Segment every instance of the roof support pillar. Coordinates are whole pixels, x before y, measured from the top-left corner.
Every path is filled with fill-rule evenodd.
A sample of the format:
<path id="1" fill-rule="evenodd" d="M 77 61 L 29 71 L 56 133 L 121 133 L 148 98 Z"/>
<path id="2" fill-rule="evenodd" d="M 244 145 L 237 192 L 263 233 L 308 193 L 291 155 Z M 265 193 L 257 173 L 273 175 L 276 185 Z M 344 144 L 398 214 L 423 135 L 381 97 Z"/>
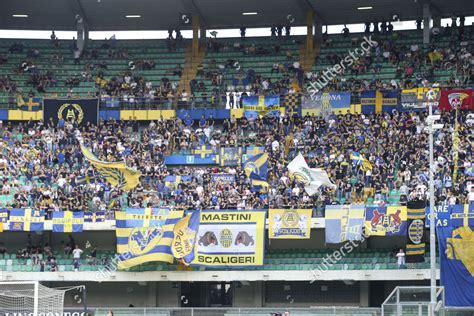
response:
<path id="1" fill-rule="evenodd" d="M 193 15 L 192 18 L 193 39 L 192 42 L 192 54 L 194 57 L 198 56 L 199 52 L 199 37 L 200 25 L 199 16 L 197 15 Z"/>
<path id="2" fill-rule="evenodd" d="M 431 15 L 430 4 L 428 3 L 424 3 L 423 6 L 423 44 L 429 44 L 430 42 L 430 27 Z"/>
<path id="3" fill-rule="evenodd" d="M 314 14 L 313 10 L 309 10 L 307 14 L 307 28 L 306 45 L 306 49 L 307 53 L 312 53 L 313 51 L 313 45 L 314 41 L 313 36 L 314 16 Z"/>

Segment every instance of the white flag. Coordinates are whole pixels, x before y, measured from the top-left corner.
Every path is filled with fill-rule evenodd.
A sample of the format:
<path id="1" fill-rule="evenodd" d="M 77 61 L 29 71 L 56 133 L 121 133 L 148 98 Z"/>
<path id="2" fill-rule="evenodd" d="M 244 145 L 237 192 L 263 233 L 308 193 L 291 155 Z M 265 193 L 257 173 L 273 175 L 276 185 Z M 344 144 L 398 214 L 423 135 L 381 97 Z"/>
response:
<path id="1" fill-rule="evenodd" d="M 292 175 L 296 177 L 298 181 L 300 181 L 304 183 L 305 190 L 310 196 L 315 194 L 321 185 L 324 185 L 333 188 L 337 187 L 330 180 L 327 174 L 324 170 L 317 168 L 309 168 L 302 154 L 301 153 L 292 160 L 288 166 L 288 169 Z"/>

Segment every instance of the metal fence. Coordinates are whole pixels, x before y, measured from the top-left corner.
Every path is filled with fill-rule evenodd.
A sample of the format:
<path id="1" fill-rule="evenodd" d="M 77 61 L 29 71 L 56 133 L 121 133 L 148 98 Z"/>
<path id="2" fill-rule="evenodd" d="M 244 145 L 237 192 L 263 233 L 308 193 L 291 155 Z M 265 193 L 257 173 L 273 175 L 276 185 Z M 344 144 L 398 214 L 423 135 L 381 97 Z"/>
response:
<path id="1" fill-rule="evenodd" d="M 290 316 L 328 316 L 332 315 L 351 316 L 355 315 L 360 316 L 380 316 L 382 313 L 380 308 L 366 308 L 338 306 L 331 306 L 327 307 L 291 308 L 276 307 L 272 308 L 264 307 L 266 308 L 110 308 L 94 307 L 88 308 L 89 315 L 100 316 L 107 316 L 110 309 L 115 316 L 284 316 L 288 310 Z M 435 314 L 441 316 L 470 316 L 474 315 L 474 307 L 457 308 L 451 307 L 443 307 Z M 420 306 L 420 304 L 414 302 L 404 306 L 402 314 L 398 315 L 411 316 L 428 315 L 428 310 L 426 305 Z M 390 315 L 397 315 L 396 309 Z"/>
<path id="2" fill-rule="evenodd" d="M 279 307 L 271 308 L 112 308 L 114 316 L 242 316 L 275 316 L 279 315 L 283 316 L 287 310 L 291 316 L 320 316 L 339 315 L 350 316 L 354 315 L 367 316 L 376 316 L 380 315 L 380 308 L 339 307 L 334 306 L 332 307 L 298 308 L 283 308 Z M 107 316 L 109 311 L 107 308 L 89 308 L 93 312 L 95 316 Z"/>

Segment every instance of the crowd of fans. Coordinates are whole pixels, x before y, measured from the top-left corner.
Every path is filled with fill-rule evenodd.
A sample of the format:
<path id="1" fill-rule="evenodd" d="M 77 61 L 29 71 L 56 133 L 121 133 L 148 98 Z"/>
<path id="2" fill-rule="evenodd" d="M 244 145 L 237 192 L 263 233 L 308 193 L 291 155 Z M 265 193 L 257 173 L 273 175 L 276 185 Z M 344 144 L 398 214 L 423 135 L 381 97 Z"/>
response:
<path id="1" fill-rule="evenodd" d="M 80 128 L 69 122 L 56 125 L 51 122 L 8 123 L 1 126 L 0 157 L 1 193 L 12 198 L 0 201 L 4 206 L 44 208 L 51 211 L 63 209 L 84 209 L 106 211 L 113 217 L 113 211 L 122 207 L 173 206 L 185 208 L 256 208 L 280 206 L 293 207 L 312 207 L 322 215 L 325 205 L 337 203 L 365 202 L 371 198 L 377 203 L 387 203 L 392 193 L 397 192 L 403 204 L 414 191 L 425 191 L 428 174 L 425 122 L 426 112 L 414 113 L 388 113 L 373 115 L 333 115 L 329 117 L 300 117 L 264 118 L 253 120 L 231 118 L 219 123 L 210 116 L 189 126 L 179 119 L 151 122 L 146 128 L 135 121 L 109 121 Z M 133 109 L 141 98 L 150 103 L 171 103 L 177 95 L 182 103 L 192 99 L 196 93 L 204 94 L 204 99 L 214 102 L 227 90 L 226 80 L 231 76 L 234 86 L 245 86 L 248 95 L 272 94 L 286 95 L 317 79 L 320 74 L 305 72 L 291 50 L 281 51 L 281 41 L 275 41 L 272 48 L 249 44 L 243 39 L 233 43 L 211 40 L 206 41 L 208 52 L 233 52 L 256 56 L 287 56 L 284 62 L 273 62 L 270 74 L 279 74 L 279 80 L 260 74 L 251 68 L 245 69 L 236 58 L 221 62 L 214 60 L 198 66 L 196 79 L 191 81 L 191 96 L 184 90 L 178 92 L 178 83 L 163 76 L 158 85 L 134 70 L 148 71 L 156 68 L 153 59 L 137 59 L 113 40 L 104 41 L 103 46 L 85 51 L 76 63 L 83 65 L 83 71 L 61 80 L 72 90 L 83 82 L 95 84 L 97 95 L 117 97 Z M 325 87 L 329 90 L 348 90 L 356 92 L 365 89 L 404 88 L 438 85 L 462 86 L 473 83 L 471 31 L 451 26 L 432 36 L 451 36 L 448 47 L 433 46 L 427 50 L 415 45 L 396 44 L 403 33 L 372 34 L 378 45 Z M 250 184 L 241 166 L 229 167 L 193 167 L 169 168 L 164 165 L 164 156 L 174 153 L 188 154 L 203 145 L 209 145 L 217 151 L 222 147 L 263 146 L 270 157 L 269 178 L 270 188 L 268 192 L 251 192 Z M 459 134 L 461 139 L 458 179 L 453 182 L 452 134 L 454 126 L 453 117 L 444 112 L 444 129 L 437 134 L 436 146 L 437 162 L 435 185 L 437 200 L 452 203 L 465 203 L 473 177 L 463 172 L 472 167 L 472 142 L 468 114 L 461 112 Z M 131 192 L 122 192 L 111 187 L 97 175 L 93 183 L 78 186 L 76 178 L 94 170 L 86 164 L 79 148 L 77 136 L 81 136 L 98 157 L 108 161 L 126 160 L 128 165 L 141 171 L 143 175 L 139 186 Z M 13 43 L 8 50 L 10 54 L 25 54 L 26 59 L 16 66 L 15 73 L 23 76 L 31 87 L 30 96 L 38 92 L 44 93 L 58 84 L 54 69 L 64 67 L 64 56 L 58 52 L 51 57 L 52 68 L 47 70 L 38 69 L 35 61 L 43 56 L 38 49 L 26 49 L 22 43 Z M 336 191 L 322 188 L 314 197 L 307 196 L 302 186 L 289 176 L 285 166 L 297 152 L 303 152 L 310 166 L 324 168 L 337 187 Z M 350 161 L 351 151 L 357 151 L 369 159 L 374 167 L 369 171 L 362 171 Z M 125 71 L 115 76 L 109 76 L 106 58 L 123 58 Z M 8 76 L 0 76 L 0 91 L 15 93 L 18 84 Z M 396 69 L 394 79 L 384 84 L 378 77 L 388 62 Z M 166 175 L 192 175 L 192 182 L 165 184 Z M 338 64 L 345 56 L 330 54 L 316 60 L 317 64 Z M 443 83 L 434 80 L 434 73 L 440 69 L 450 70 L 454 77 Z M 212 173 L 226 173 L 236 175 L 232 184 L 212 180 Z M 175 51 L 182 38 L 178 31 L 173 39 L 172 33 L 167 41 L 170 51 Z M 184 68 L 178 64 L 166 71 L 171 75 L 180 77 Z M 332 38 L 324 34 L 322 46 L 333 47 Z M 361 37 L 352 36 L 352 47 L 360 46 Z M 52 36 L 53 47 L 60 48 L 60 41 Z M 372 79 L 357 79 L 359 75 L 372 74 Z M 212 80 L 210 92 L 202 80 Z M 72 41 L 71 52 L 77 52 L 77 43 Z M 6 56 L 0 56 L 0 63 L 9 60 Z"/>
<path id="2" fill-rule="evenodd" d="M 187 104 L 195 104 L 196 100 L 205 104 L 218 105 L 226 102 L 226 92 L 239 86 L 240 91 L 250 95 L 267 94 L 285 95 L 297 91 L 322 77 L 322 70 L 318 73 L 303 70 L 299 62 L 299 56 L 291 50 L 283 51 L 281 46 L 283 42 L 279 33 L 279 38 L 274 44 L 266 46 L 246 43 L 244 39 L 240 41 L 226 42 L 208 39 L 206 43 L 208 52 L 237 52 L 242 54 L 242 60 L 247 56 L 286 56 L 285 62 L 274 62 L 271 68 L 271 75 L 262 74 L 251 67 L 242 67 L 237 57 L 220 63 L 215 60 L 198 66 L 196 79 L 192 81 L 190 95 L 181 88 L 178 91 L 178 82 L 165 75 L 159 82 L 147 78 L 146 71 L 155 69 L 156 65 L 154 59 L 137 59 L 112 39 L 104 41 L 102 46 L 84 50 L 80 56 L 76 58 L 77 44 L 75 40 L 70 43 L 71 57 L 75 58 L 75 64 L 84 64 L 83 70 L 70 76 L 58 79 L 57 75 L 64 67 L 64 57 L 59 50 L 49 58 L 51 69 L 39 69 L 38 62 L 43 56 L 39 49 L 27 48 L 20 42 L 11 45 L 7 53 L 14 54 L 24 54 L 25 60 L 15 66 L 14 73 L 25 76 L 25 81 L 31 89 L 28 94 L 49 93 L 62 85 L 69 87 L 68 96 L 74 96 L 74 89 L 83 83 L 91 88 L 91 94 L 105 98 L 110 97 L 119 98 L 124 106 L 131 108 L 154 105 L 166 105 L 170 107 L 176 99 Z M 370 35 L 379 45 L 359 58 L 341 74 L 332 79 L 323 89 L 329 90 L 359 92 L 369 89 L 407 89 L 415 87 L 441 86 L 460 87 L 474 83 L 472 47 L 472 30 L 466 27 L 447 27 L 433 33 L 434 43 L 427 49 L 415 43 L 403 45 L 398 43 L 405 33 L 387 31 L 382 24 L 380 31 Z M 346 56 L 342 53 L 324 54 L 323 48 L 323 54 L 316 57 L 316 65 L 332 66 L 341 62 Z M 124 69 L 120 74 L 110 75 L 106 58 L 123 59 Z M 0 78 L 0 91 L 16 94 L 18 83 L 8 78 Z M 176 30 L 176 37 L 171 36 L 166 40 L 170 51 L 176 51 L 176 45 L 183 41 L 180 32 Z M 345 33 L 344 37 L 350 37 L 352 47 L 358 47 L 362 40 L 362 35 Z M 167 70 L 167 74 L 180 77 L 184 69 L 180 64 Z M 383 81 L 380 75 L 389 64 L 394 77 L 387 81 Z M 331 48 L 334 44 L 333 38 L 324 33 L 322 46 Z M 438 45 L 436 40 L 441 37 L 450 39 L 448 46 Z M 60 41 L 54 35 L 51 39 L 53 48 L 61 48 Z M 439 80 L 440 71 L 448 72 L 448 79 Z M 0 56 L 0 64 L 7 62 L 8 58 L 6 54 Z M 211 86 L 204 84 L 205 80 L 211 80 Z M 299 41 L 288 37 L 284 40 Z M 276 38 L 276 32 L 274 27 L 272 33 Z M 21 91 L 25 97 L 27 91 Z M 276 72 L 278 78 L 273 77 Z"/>
<path id="3" fill-rule="evenodd" d="M 111 218 L 114 211 L 123 207 L 169 206 L 192 209 L 207 208 L 223 209 L 227 208 L 250 209 L 270 207 L 313 208 L 318 214 L 323 215 L 325 205 L 344 203 L 365 202 L 380 204 L 388 203 L 390 194 L 396 191 L 400 198 L 399 203 L 405 203 L 412 193 L 426 192 L 428 177 L 428 160 L 426 124 L 426 112 L 414 113 L 387 113 L 372 115 L 332 115 L 326 119 L 312 116 L 298 117 L 266 118 L 254 120 L 232 118 L 219 123 L 212 118 L 204 118 L 188 127 L 181 119 L 163 120 L 140 126 L 137 121 L 109 121 L 78 128 L 72 123 L 31 122 L 15 125 L 9 122 L 0 127 L 0 175 L 3 180 L 0 184 L 1 195 L 10 196 L 1 206 L 30 207 L 48 210 L 48 215 L 55 210 L 81 210 L 106 211 Z M 444 128 L 435 135 L 435 153 L 436 157 L 435 186 L 437 203 L 444 201 L 454 204 L 470 202 L 468 197 L 472 183 L 472 137 L 473 115 L 461 112 L 459 119 L 459 145 L 458 177 L 455 182 L 452 177 L 454 171 L 452 151 L 453 115 L 442 113 Z M 218 151 L 222 147 L 235 147 L 262 146 L 269 155 L 269 190 L 264 192 L 252 192 L 250 184 L 241 166 L 222 167 L 216 166 L 199 167 L 183 166 L 172 168 L 164 165 L 164 156 L 172 154 L 191 154 L 205 144 Z M 79 148 L 78 136 L 101 159 L 108 161 L 126 160 L 127 165 L 140 171 L 142 175 L 139 186 L 128 193 L 110 187 L 86 162 Z M 306 194 L 301 183 L 296 182 L 287 172 L 286 166 L 298 152 L 302 152 L 311 167 L 324 168 L 338 188 L 334 190 L 322 187 L 319 193 L 311 197 Z M 372 163 L 372 170 L 364 172 L 350 160 L 351 151 L 358 151 Z M 167 175 L 192 176 L 191 182 L 164 183 Z M 235 175 L 235 182 L 213 181 L 212 174 L 223 173 Z M 79 185 L 76 177 L 94 172 L 96 178 L 89 184 Z"/>
<path id="4" fill-rule="evenodd" d="M 432 35 L 434 39 L 427 50 L 415 43 L 408 45 L 398 44 L 403 37 L 403 33 L 390 32 L 371 34 L 366 34 L 378 43 L 376 47 L 354 61 L 347 69 L 343 69 L 341 74 L 328 83 L 324 88 L 328 90 L 360 92 L 364 90 L 385 89 L 409 89 L 417 87 L 443 86 L 454 87 L 462 87 L 474 83 L 474 58 L 472 54 L 473 48 L 470 42 L 473 37 L 472 29 L 454 26 L 444 28 Z M 347 56 L 343 54 L 328 54 L 324 57 L 317 56 L 315 61 L 317 65 L 326 65 L 330 67 L 340 63 Z M 388 82 L 382 82 L 379 75 L 388 64 L 390 68 L 395 68 L 395 76 Z M 314 82 L 323 76 L 324 69 L 318 73 L 306 72 L 305 77 L 305 83 Z M 358 47 L 363 40 L 363 36 L 354 34 L 351 40 L 352 47 Z M 325 33 L 323 37 L 323 47 L 333 47 L 334 43 L 332 38 Z M 434 77 L 443 71 L 449 74 L 449 80 L 438 80 Z M 449 37 L 449 45 L 445 48 L 437 42 L 442 37 Z"/>

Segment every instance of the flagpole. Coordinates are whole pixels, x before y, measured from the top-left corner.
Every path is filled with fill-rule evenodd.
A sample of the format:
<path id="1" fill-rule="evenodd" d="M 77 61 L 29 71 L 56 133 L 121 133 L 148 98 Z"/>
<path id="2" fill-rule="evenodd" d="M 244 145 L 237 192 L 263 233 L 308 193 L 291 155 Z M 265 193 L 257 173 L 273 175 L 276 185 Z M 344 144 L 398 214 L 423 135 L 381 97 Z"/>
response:
<path id="1" fill-rule="evenodd" d="M 457 108 L 456 106 L 455 119 L 455 125 L 453 137 L 453 162 L 454 166 L 453 175 L 452 181 L 453 179 L 453 185 L 455 185 L 457 180 L 458 170 L 459 148 L 458 127 L 458 111 L 459 105 Z"/>
<path id="2" fill-rule="evenodd" d="M 429 131 L 429 195 L 430 212 L 429 216 L 430 224 L 430 308 L 429 315 L 435 316 L 436 296 L 436 243 L 435 236 L 434 203 L 434 172 L 433 133 L 433 129 L 434 121 L 430 119 L 428 125 Z M 431 101 L 429 104 L 429 117 L 432 117 L 433 114 Z"/>

